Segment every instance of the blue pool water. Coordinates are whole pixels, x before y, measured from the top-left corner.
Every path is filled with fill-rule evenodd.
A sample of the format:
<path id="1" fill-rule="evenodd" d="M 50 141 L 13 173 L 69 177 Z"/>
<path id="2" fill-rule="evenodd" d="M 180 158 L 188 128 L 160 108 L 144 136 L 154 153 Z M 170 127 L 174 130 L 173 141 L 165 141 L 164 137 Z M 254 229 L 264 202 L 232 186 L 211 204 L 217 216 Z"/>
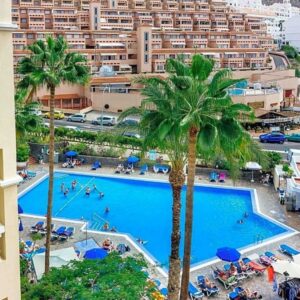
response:
<path id="1" fill-rule="evenodd" d="M 149 242 L 144 246 L 156 260 L 166 266 L 170 250 L 171 214 L 172 197 L 170 187 L 168 183 L 102 177 L 57 173 L 55 175 L 53 213 L 53 217 L 79 220 L 82 217 L 90 221 L 94 212 L 109 222 L 111 226 L 115 226 L 119 232 L 131 234 L 135 238 L 140 238 Z M 192 264 L 214 257 L 218 247 L 229 246 L 239 248 L 255 243 L 259 234 L 264 240 L 283 233 L 288 230 L 252 212 L 251 191 L 209 187 L 195 187 L 193 244 L 192 249 Z M 48 179 L 47 178 L 18 199 L 25 213 L 44 216 L 46 212 Z M 75 191 L 71 191 L 66 198 L 60 191 L 60 186 L 63 181 L 67 187 L 71 187 L 71 183 L 75 179 L 79 182 Z M 93 184 L 106 195 L 100 199 L 97 192 L 92 191 L 89 198 L 85 196 L 85 187 L 88 186 L 92 188 Z M 241 219 L 246 211 L 249 215 L 243 224 L 238 224 L 237 220 Z M 183 200 L 182 220 L 183 221 L 185 204 Z M 105 207 L 110 207 L 110 212 L 105 214 Z M 185 189 L 181 198 L 185 200 Z"/>
<path id="2" fill-rule="evenodd" d="M 235 89 L 230 89 L 229 91 L 229 95 L 234 96 L 239 96 L 244 95 L 244 90 L 240 88 L 233 88 Z"/>

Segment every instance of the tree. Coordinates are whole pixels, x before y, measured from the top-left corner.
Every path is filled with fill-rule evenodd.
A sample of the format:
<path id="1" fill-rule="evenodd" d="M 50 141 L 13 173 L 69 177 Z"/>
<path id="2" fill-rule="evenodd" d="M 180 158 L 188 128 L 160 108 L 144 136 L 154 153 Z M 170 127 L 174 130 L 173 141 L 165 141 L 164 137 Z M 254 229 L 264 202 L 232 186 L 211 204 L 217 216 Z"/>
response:
<path id="1" fill-rule="evenodd" d="M 24 141 L 27 132 L 31 132 L 35 130 L 36 130 L 36 128 L 40 126 L 41 122 L 41 118 L 32 112 L 40 106 L 37 102 L 26 102 L 26 98 L 27 90 L 22 90 L 18 89 L 16 92 L 15 97 L 15 111 L 16 131 L 16 135 L 18 140 L 20 140 Z"/>
<path id="2" fill-rule="evenodd" d="M 22 299 L 27 300 L 44 300 L 77 299 L 129 300 L 154 299 L 153 294 L 156 290 L 155 285 L 148 280 L 147 275 L 143 270 L 147 265 L 142 256 L 129 257 L 123 258 L 116 253 L 112 253 L 102 260 L 94 260 L 72 261 L 71 263 L 60 268 L 51 268 L 50 272 L 44 275 L 38 283 L 30 287 L 26 286 L 23 290 Z"/>
<path id="3" fill-rule="evenodd" d="M 49 37 L 45 41 L 39 40 L 28 47 L 31 55 L 23 58 L 20 62 L 17 69 L 22 78 L 18 85 L 19 88 L 26 89 L 30 92 L 40 87 L 45 86 L 50 92 L 50 111 L 49 156 L 49 180 L 48 195 L 47 218 L 46 251 L 45 258 L 45 272 L 49 272 L 49 266 L 50 244 L 52 216 L 53 188 L 54 160 L 54 121 L 55 89 L 63 83 L 82 84 L 87 83 L 89 76 L 89 71 L 87 66 L 85 57 L 80 54 L 73 52 L 68 52 L 68 47 L 66 42 L 61 36 L 56 39 Z"/>
<path id="4" fill-rule="evenodd" d="M 186 138 L 181 128 L 178 116 L 180 115 L 180 104 L 174 92 L 174 84 L 169 80 L 163 80 L 156 78 L 139 77 L 135 82 L 144 85 L 142 92 L 144 98 L 140 109 L 134 108 L 129 109 L 121 114 L 120 118 L 123 119 L 130 115 L 140 115 L 141 119 L 140 125 L 140 129 L 144 137 L 143 150 L 158 148 L 169 156 L 171 164 L 171 171 L 169 175 L 169 181 L 171 185 L 173 198 L 172 211 L 171 251 L 169 259 L 168 299 L 177 300 L 179 296 L 181 262 L 179 253 L 180 241 L 181 192 L 185 181 L 184 167 L 185 163 L 186 143 Z"/>
<path id="5" fill-rule="evenodd" d="M 292 59 L 296 59 L 298 56 L 298 51 L 293 47 L 289 45 L 285 45 L 283 46 L 282 46 L 281 50 L 284 51 L 287 57 Z"/>
<path id="6" fill-rule="evenodd" d="M 212 60 L 207 59 L 200 55 L 194 55 L 191 66 L 187 65 L 180 61 L 175 59 L 168 60 L 169 69 L 173 74 L 170 78 L 176 88 L 176 95 L 181 104 L 180 109 L 181 113 L 179 117 L 181 126 L 187 135 L 188 151 L 187 155 L 188 159 L 188 167 L 187 186 L 186 203 L 185 226 L 184 252 L 180 299 L 186 300 L 188 296 L 188 290 L 190 266 L 191 243 L 193 215 L 193 193 L 195 174 L 195 165 L 197 153 L 197 145 L 201 151 L 208 151 L 215 148 L 215 144 L 222 148 L 224 152 L 229 153 L 235 149 L 241 141 L 241 137 L 244 131 L 236 119 L 251 112 L 251 108 L 241 104 L 233 104 L 229 95 L 227 89 L 239 81 L 230 79 L 230 70 L 224 69 L 219 71 L 212 75 L 214 64 Z"/>

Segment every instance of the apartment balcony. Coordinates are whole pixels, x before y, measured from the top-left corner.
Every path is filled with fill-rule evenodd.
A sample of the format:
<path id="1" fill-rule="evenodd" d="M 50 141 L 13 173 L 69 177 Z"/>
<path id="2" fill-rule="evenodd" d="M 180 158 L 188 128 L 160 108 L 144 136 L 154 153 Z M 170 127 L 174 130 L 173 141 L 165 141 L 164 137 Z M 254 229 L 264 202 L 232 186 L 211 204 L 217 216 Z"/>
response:
<path id="1" fill-rule="evenodd" d="M 198 0 L 195 4 L 195 10 L 200 12 L 202 13 L 204 12 L 209 13 L 210 11 L 210 9 L 209 4 L 201 3 L 200 4 Z"/>
<path id="2" fill-rule="evenodd" d="M 64 7 L 74 7 L 75 5 L 74 4 L 74 0 L 61 0 L 61 6 Z"/>
<path id="3" fill-rule="evenodd" d="M 169 29 L 174 28 L 173 19 L 170 17 L 162 17 L 157 20 L 156 19 L 154 23 L 156 28 L 157 27 L 158 27 L 162 29 L 165 28 Z"/>
<path id="4" fill-rule="evenodd" d="M 209 21 L 202 21 L 194 20 L 193 25 L 193 30 L 196 31 L 209 31 L 211 27 L 211 25 Z"/>
<path id="5" fill-rule="evenodd" d="M 39 18 L 44 19 L 45 15 L 44 9 L 43 11 L 30 11 L 29 9 L 28 13 L 28 17 L 31 18 Z"/>
<path id="6" fill-rule="evenodd" d="M 46 7 L 53 7 L 54 5 L 54 0 L 41 0 L 41 6 Z"/>
<path id="7" fill-rule="evenodd" d="M 19 5 L 22 7 L 27 7 L 34 6 L 34 0 L 20 0 Z"/>
<path id="8" fill-rule="evenodd" d="M 163 48 L 185 48 L 186 46 L 186 42 L 184 38 L 180 38 L 176 39 L 168 39 L 163 41 Z"/>
<path id="9" fill-rule="evenodd" d="M 195 2 L 191 0 L 182 0 L 179 5 L 179 7 L 181 10 L 190 11 L 194 11 L 195 9 Z"/>
<path id="10" fill-rule="evenodd" d="M 146 4 L 144 0 L 131 0 L 131 2 L 129 6 L 132 9 L 146 9 Z"/>
<path id="11" fill-rule="evenodd" d="M 174 11 L 178 10 L 178 2 L 175 0 L 165 0 L 163 4 L 163 8 L 166 10 L 170 11 Z"/>
<path id="12" fill-rule="evenodd" d="M 211 25 L 211 29 L 214 31 L 229 31 L 228 24 L 227 22 L 212 22 Z"/>
<path id="13" fill-rule="evenodd" d="M 208 46 L 208 39 L 204 38 L 192 38 L 188 39 L 187 37 L 186 42 L 187 49 L 188 48 L 207 48 Z"/>
<path id="14" fill-rule="evenodd" d="M 256 40 L 238 39 L 231 39 L 230 42 L 230 47 L 233 48 L 259 48 L 259 42 Z"/>
<path id="15" fill-rule="evenodd" d="M 162 10 L 163 6 L 161 1 L 159 0 L 149 0 L 147 3 L 147 8 L 153 10 Z"/>
<path id="16" fill-rule="evenodd" d="M 222 22 L 227 22 L 227 18 L 226 14 L 210 14 L 210 19 L 211 21 Z"/>
<path id="17" fill-rule="evenodd" d="M 128 9 L 128 1 L 126 0 L 118 0 L 116 6 L 118 9 Z"/>
<path id="18" fill-rule="evenodd" d="M 210 40 L 209 38 L 208 43 L 208 47 L 213 48 L 230 48 L 230 40 L 228 39 L 219 39 L 219 38 L 215 40 Z"/>

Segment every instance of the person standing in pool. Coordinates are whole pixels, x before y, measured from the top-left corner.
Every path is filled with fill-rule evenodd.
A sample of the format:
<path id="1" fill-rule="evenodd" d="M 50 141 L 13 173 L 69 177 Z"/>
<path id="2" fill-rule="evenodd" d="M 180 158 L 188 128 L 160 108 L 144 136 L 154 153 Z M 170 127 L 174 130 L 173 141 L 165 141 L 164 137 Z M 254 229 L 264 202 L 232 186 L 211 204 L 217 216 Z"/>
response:
<path id="1" fill-rule="evenodd" d="M 110 210 L 109 207 L 106 207 L 105 210 L 105 214 L 108 214 Z"/>
<path id="2" fill-rule="evenodd" d="M 61 193 L 64 193 L 65 189 L 65 186 L 63 181 L 60 186 Z"/>
<path id="3" fill-rule="evenodd" d="M 99 192 L 99 197 L 100 199 L 104 197 L 104 193 L 103 192 Z"/>
<path id="4" fill-rule="evenodd" d="M 93 191 L 98 191 L 97 187 L 94 183 L 93 186 Z"/>
<path id="5" fill-rule="evenodd" d="M 91 190 L 89 189 L 91 188 L 87 187 L 85 193 L 85 195 L 89 197 L 90 195 Z"/>
<path id="6" fill-rule="evenodd" d="M 72 190 L 75 190 L 77 183 L 76 179 L 75 181 L 74 179 L 71 184 Z"/>
<path id="7" fill-rule="evenodd" d="M 64 195 L 66 198 L 69 192 L 69 189 L 67 187 L 64 192 Z"/>

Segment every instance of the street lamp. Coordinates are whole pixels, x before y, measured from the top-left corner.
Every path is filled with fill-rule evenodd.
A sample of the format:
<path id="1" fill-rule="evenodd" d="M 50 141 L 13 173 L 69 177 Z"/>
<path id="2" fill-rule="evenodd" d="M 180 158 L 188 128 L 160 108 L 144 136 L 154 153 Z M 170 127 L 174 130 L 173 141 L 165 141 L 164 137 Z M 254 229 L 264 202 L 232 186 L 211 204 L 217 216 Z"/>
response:
<path id="1" fill-rule="evenodd" d="M 104 106 L 104 94 L 106 90 L 108 90 L 110 94 L 110 85 L 106 85 L 104 89 L 103 88 L 102 99 L 103 99 L 102 102 L 101 118 L 101 131 L 103 131 L 103 122 Z"/>

